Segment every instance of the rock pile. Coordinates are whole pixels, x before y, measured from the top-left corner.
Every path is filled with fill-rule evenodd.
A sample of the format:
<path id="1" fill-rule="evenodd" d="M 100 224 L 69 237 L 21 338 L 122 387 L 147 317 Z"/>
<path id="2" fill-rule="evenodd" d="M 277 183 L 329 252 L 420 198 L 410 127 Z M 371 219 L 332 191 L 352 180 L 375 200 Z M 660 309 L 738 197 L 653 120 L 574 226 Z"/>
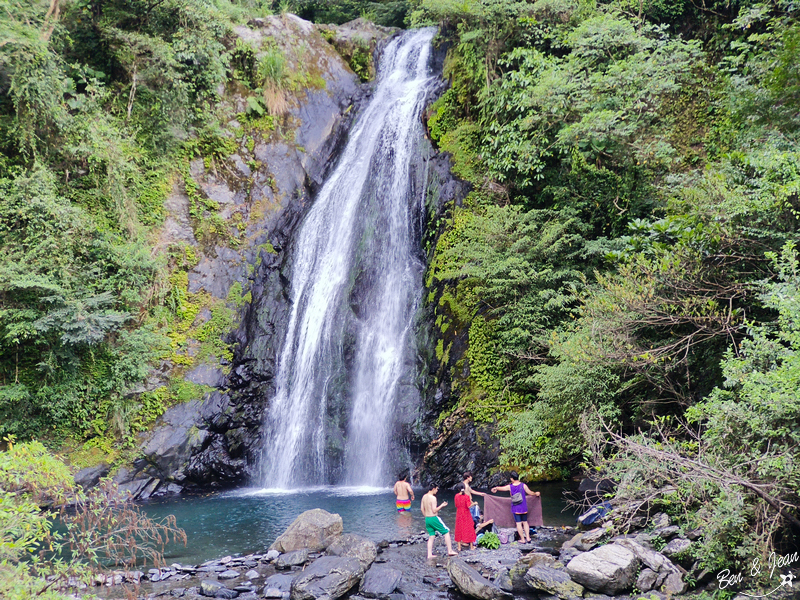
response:
<path id="1" fill-rule="evenodd" d="M 154 589 L 146 598 L 175 597 L 187 599 L 220 598 L 290 600 L 336 600 L 345 596 L 353 600 L 443 600 L 454 587 L 465 596 L 479 600 L 507 600 L 522 596 L 567 600 L 615 596 L 627 598 L 635 590 L 650 600 L 671 598 L 687 591 L 687 574 L 693 577 L 695 566 L 687 564 L 687 549 L 693 540 L 671 524 L 665 514 L 647 521 L 648 531 L 621 534 L 610 519 L 598 529 L 578 533 L 570 529 L 538 528 L 535 544 L 507 544 L 498 549 L 465 551 L 456 558 L 426 561 L 424 533 L 405 540 L 373 542 L 355 534 L 344 534 L 341 517 L 318 508 L 301 514 L 265 554 L 221 558 L 195 566 L 172 565 L 166 568 L 132 572 L 113 572 L 97 579 L 96 584 L 109 586 L 127 582 L 148 582 Z M 669 545 L 684 550 L 667 551 Z"/>

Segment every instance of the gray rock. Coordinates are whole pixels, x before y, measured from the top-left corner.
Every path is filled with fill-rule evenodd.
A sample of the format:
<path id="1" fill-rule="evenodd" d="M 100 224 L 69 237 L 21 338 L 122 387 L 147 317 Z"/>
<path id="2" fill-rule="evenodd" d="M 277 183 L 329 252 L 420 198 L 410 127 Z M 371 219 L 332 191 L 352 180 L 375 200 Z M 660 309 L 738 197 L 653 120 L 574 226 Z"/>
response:
<path id="1" fill-rule="evenodd" d="M 686 591 L 687 587 L 683 580 L 683 575 L 679 572 L 673 572 L 667 576 L 662 588 L 665 593 L 669 596 L 679 595 Z"/>
<path id="2" fill-rule="evenodd" d="M 298 516 L 285 532 L 271 545 L 270 550 L 277 550 L 281 552 L 288 552 L 304 548 L 310 551 L 319 551 L 324 549 L 333 541 L 334 537 L 341 535 L 343 528 L 342 518 L 337 514 L 332 514 L 322 509 L 317 508 L 305 512 Z"/>
<path id="3" fill-rule="evenodd" d="M 572 580 L 593 591 L 614 595 L 631 588 L 639 565 L 639 560 L 633 552 L 621 545 L 615 543 L 600 547 L 577 556 L 568 563 L 566 569 Z"/>
<path id="4" fill-rule="evenodd" d="M 193 453 L 203 447 L 210 434 L 203 426 L 206 418 L 214 414 L 218 407 L 211 398 L 204 400 L 193 400 L 170 408 L 159 419 L 157 428 L 150 439 L 142 448 L 145 458 L 153 467 L 161 479 L 175 478 L 180 484 L 183 480 L 183 471 Z"/>
<path id="5" fill-rule="evenodd" d="M 661 554 L 650 549 L 646 548 L 634 540 L 624 539 L 616 542 L 616 544 L 623 546 L 630 550 L 646 567 L 656 572 L 673 572 L 679 570 L 668 559 Z"/>
<path id="6" fill-rule="evenodd" d="M 293 566 L 300 566 L 308 562 L 309 556 L 309 551 L 304 548 L 292 551 L 280 555 L 275 562 L 275 567 L 282 570 L 287 569 Z"/>
<path id="7" fill-rule="evenodd" d="M 240 572 L 232 569 L 230 569 L 219 573 L 217 577 L 221 580 L 225 580 L 238 578 L 240 576 Z"/>
<path id="8" fill-rule="evenodd" d="M 692 542 L 683 538 L 675 538 L 668 543 L 661 551 L 664 556 L 671 557 L 683 553 L 692 545 Z"/>
<path id="9" fill-rule="evenodd" d="M 651 532 L 652 536 L 656 536 L 666 541 L 669 541 L 679 533 L 680 529 L 678 526 L 672 525 L 667 527 L 656 529 Z"/>
<path id="10" fill-rule="evenodd" d="M 584 588 L 570 578 L 569 574 L 562 569 L 557 569 L 542 565 L 536 565 L 528 570 L 525 576 L 525 581 L 530 588 L 542 592 L 552 594 L 564 600 L 569 600 L 582 597 L 584 592 Z"/>
<path id="11" fill-rule="evenodd" d="M 262 593 L 264 598 L 277 599 L 282 598 L 284 593 L 280 589 L 276 588 L 265 587 Z"/>
<path id="12" fill-rule="evenodd" d="M 292 580 L 290 596 L 292 600 L 310 600 L 315 599 L 334 600 L 344 595 L 359 583 L 364 571 L 358 560 L 353 557 L 323 556 L 315 561 Z"/>
<path id="13" fill-rule="evenodd" d="M 653 529 L 658 529 L 668 527 L 672 524 L 669 516 L 664 513 L 658 513 L 654 515 L 650 521 L 650 525 L 651 525 Z"/>
<path id="14" fill-rule="evenodd" d="M 553 555 L 543 552 L 532 552 L 521 557 L 518 562 L 519 564 L 524 565 L 528 568 L 538 565 L 551 566 L 555 563 L 555 558 Z"/>
<path id="15" fill-rule="evenodd" d="M 206 385 L 212 387 L 219 387 L 225 382 L 225 376 L 221 369 L 211 365 L 205 364 L 201 364 L 185 375 L 185 379 L 193 383 L 201 385 Z"/>
<path id="16" fill-rule="evenodd" d="M 589 551 L 601 541 L 604 537 L 608 537 L 612 531 L 610 523 L 608 527 L 599 527 L 583 533 L 581 539 L 573 545 L 576 548 L 583 551 Z"/>
<path id="17" fill-rule="evenodd" d="M 501 569 L 495 578 L 494 582 L 505 591 L 516 594 L 523 594 L 530 591 L 525 580 L 525 575 L 531 566 L 522 559 L 510 567 Z M 551 563 L 555 560 L 550 557 Z"/>
<path id="18" fill-rule="evenodd" d="M 703 532 L 702 528 L 698 528 L 693 530 L 686 533 L 686 538 L 687 538 L 692 541 L 694 541 L 698 539 L 702 536 Z"/>
<path id="19" fill-rule="evenodd" d="M 237 598 L 239 594 L 234 590 L 229 589 L 217 581 L 211 580 L 202 580 L 200 586 L 200 594 L 207 597 L 229 599 Z"/>
<path id="20" fill-rule="evenodd" d="M 453 583 L 464 595 L 481 600 L 488 600 L 511 599 L 512 595 L 502 589 L 484 577 L 476 570 L 461 559 L 451 558 L 447 564 L 447 571 Z"/>
<path id="21" fill-rule="evenodd" d="M 366 572 L 361 582 L 359 589 L 359 593 L 368 598 L 372 598 L 387 599 L 397 588 L 400 583 L 402 576 L 402 571 L 380 564 L 373 564 Z"/>
<path id="22" fill-rule="evenodd" d="M 566 564 L 575 557 L 583 553 L 575 547 L 563 549 L 559 555 L 559 561 L 564 564 Z"/>
<path id="23" fill-rule="evenodd" d="M 98 465 L 82 469 L 75 474 L 74 477 L 75 484 L 80 486 L 87 490 L 97 485 L 100 479 L 107 476 L 110 470 L 108 463 L 100 463 Z"/>
<path id="24" fill-rule="evenodd" d="M 277 550 L 269 550 L 262 558 L 263 561 L 271 562 L 278 558 L 280 556 L 280 552 Z"/>
<path id="25" fill-rule="evenodd" d="M 378 546 L 370 540 L 354 534 L 345 534 L 335 538 L 326 549 L 327 555 L 340 556 L 349 556 L 358 559 L 365 571 L 372 564 L 377 556 Z"/>
<path id="26" fill-rule="evenodd" d="M 291 584 L 294 577 L 293 575 L 283 574 L 273 574 L 265 580 L 265 594 L 267 589 L 276 589 L 282 593 L 289 593 L 291 590 Z"/>
<path id="27" fill-rule="evenodd" d="M 636 580 L 636 588 L 643 592 L 648 592 L 653 589 L 658 578 L 658 573 L 648 568 L 643 568 L 640 572 Z"/>
<path id="28" fill-rule="evenodd" d="M 249 571 L 245 573 L 245 577 L 249 580 L 251 580 L 256 579 L 260 577 L 260 573 L 258 571 L 254 570 L 249 570 Z"/>
<path id="29" fill-rule="evenodd" d="M 575 534 L 572 538 L 564 542 L 561 547 L 562 550 L 572 548 L 576 546 L 576 544 L 580 542 L 583 537 L 584 533 L 580 532 Z"/>

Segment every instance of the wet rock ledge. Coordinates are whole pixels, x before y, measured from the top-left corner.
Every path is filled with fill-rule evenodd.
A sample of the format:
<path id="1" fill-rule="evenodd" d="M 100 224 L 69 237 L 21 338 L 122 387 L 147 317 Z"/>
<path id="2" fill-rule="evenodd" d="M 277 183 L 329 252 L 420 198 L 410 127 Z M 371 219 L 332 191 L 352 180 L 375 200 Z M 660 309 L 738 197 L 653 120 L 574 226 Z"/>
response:
<path id="1" fill-rule="evenodd" d="M 664 513 L 641 521 L 633 532 L 620 534 L 609 517 L 599 528 L 577 533 L 573 528 L 538 528 L 532 544 L 507 543 L 496 550 L 480 549 L 461 552 L 458 557 L 448 558 L 441 538 L 437 538 L 436 560 L 426 560 L 427 535 L 423 532 L 410 538 L 376 543 L 355 534 L 344 534 L 341 516 L 317 509 L 302 513 L 265 553 L 236 557 L 228 556 L 193 566 L 175 565 L 146 572 L 114 572 L 97 577 L 94 593 L 111 598 L 121 583 L 137 583 L 139 599 L 180 598 L 191 600 L 218 598 L 293 600 L 379 599 L 384 600 L 437 600 L 471 598 L 479 600 L 502 600 L 522 597 L 539 600 L 572 599 L 664 600 L 687 593 L 687 581 L 696 580 L 696 591 L 717 588 L 713 575 L 696 571 L 698 565 L 687 565 L 688 549 L 701 532 L 682 533 Z"/>

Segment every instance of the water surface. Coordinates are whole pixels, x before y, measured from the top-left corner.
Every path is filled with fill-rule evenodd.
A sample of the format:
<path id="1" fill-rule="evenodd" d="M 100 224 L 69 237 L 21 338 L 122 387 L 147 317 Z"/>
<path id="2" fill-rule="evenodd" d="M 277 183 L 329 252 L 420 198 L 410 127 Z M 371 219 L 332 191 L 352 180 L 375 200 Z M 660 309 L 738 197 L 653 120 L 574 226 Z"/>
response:
<path id="1" fill-rule="evenodd" d="M 179 527 L 186 531 L 189 541 L 187 546 L 171 546 L 166 553 L 167 563 L 197 564 L 204 561 L 229 555 L 265 552 L 272 543 L 300 513 L 317 507 L 342 515 L 344 532 L 360 534 L 375 541 L 402 539 L 424 531 L 424 519 L 419 510 L 423 490 L 415 490 L 416 498 L 411 512 L 398 514 L 395 509 L 395 498 L 390 488 L 348 487 L 320 487 L 301 491 L 293 491 L 247 488 L 204 496 L 183 497 L 146 503 L 143 507 L 149 516 L 159 518 L 174 513 Z M 564 483 L 532 484 L 531 488 L 542 492 L 544 524 L 548 526 L 575 525 L 575 516 L 570 512 L 562 512 L 565 506 L 562 495 Z M 448 490 L 438 493 L 439 502 L 446 500 L 450 504 L 439 513 L 452 530 L 455 524 L 454 492 Z M 480 497 L 476 497 L 482 507 L 484 503 Z"/>

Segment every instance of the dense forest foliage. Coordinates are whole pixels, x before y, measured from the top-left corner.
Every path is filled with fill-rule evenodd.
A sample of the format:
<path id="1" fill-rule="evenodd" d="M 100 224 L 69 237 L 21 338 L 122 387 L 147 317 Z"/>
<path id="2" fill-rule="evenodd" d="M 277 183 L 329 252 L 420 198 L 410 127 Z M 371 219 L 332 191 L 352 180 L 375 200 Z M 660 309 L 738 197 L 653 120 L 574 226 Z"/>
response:
<path id="1" fill-rule="evenodd" d="M 450 44 L 444 70 L 452 85 L 430 110 L 428 124 L 433 141 L 453 156 L 456 173 L 474 185 L 463 206 L 452 206 L 442 222 L 428 275 L 429 302 L 436 303 L 441 377 L 451 377 L 459 401 L 451 409 L 476 421 L 496 421 L 504 467 L 516 467 L 529 477 L 560 477 L 581 464 L 618 482 L 617 499 L 669 511 L 687 528 L 702 527 L 706 534 L 692 552 L 707 569 L 744 563 L 778 545 L 789 548 L 800 531 L 798 396 L 798 258 L 796 246 L 800 200 L 800 28 L 796 3 L 593 0 L 484 0 L 473 2 L 415 0 L 409 18 L 411 25 L 439 24 L 441 43 Z M 467 331 L 469 347 L 464 357 L 449 356 L 454 342 Z"/>
<path id="2" fill-rule="evenodd" d="M 177 182 L 190 187 L 186 174 L 189 159 L 224 157 L 234 152 L 216 109 L 221 86 L 234 78 L 254 88 L 282 85 L 281 56 L 253 66 L 229 32 L 234 25 L 272 12 L 289 11 L 319 22 L 343 22 L 359 16 L 387 25 L 439 25 L 450 87 L 426 114 L 430 137 L 439 148 L 452 154 L 455 174 L 473 184 L 468 198 L 431 223 L 428 303 L 436 306 L 438 376 L 452 380 L 455 402 L 445 414 L 495 424 L 502 449 L 501 467 L 516 467 L 528 478 L 560 478 L 583 466 L 618 482 L 617 497 L 667 510 L 685 527 L 706 532 L 692 552 L 706 569 L 742 565 L 775 547 L 787 547 L 800 530 L 798 396 L 800 377 L 800 275 L 796 245 L 800 204 L 800 28 L 797 4 L 786 0 L 725 2 L 686 0 L 461 0 L 260 2 L 256 0 L 0 0 L 0 376 L 0 436 L 84 441 L 104 452 L 127 445 L 171 403 L 198 396 L 180 376 L 157 392 L 142 392 L 142 383 L 161 360 L 186 365 L 185 338 L 201 302 L 186 295 L 186 275 L 197 262 L 191 247 L 158 248 L 154 233 L 165 219 L 164 201 Z M 209 303 L 212 318 L 193 334 L 205 344 L 201 352 L 224 358 L 234 315 L 224 302 Z M 200 241 L 224 234 L 212 206 L 193 196 L 192 224 Z M 470 342 L 463 357 L 452 350 L 459 335 Z M 260 117 L 270 107 L 257 105 L 243 120 Z"/>

